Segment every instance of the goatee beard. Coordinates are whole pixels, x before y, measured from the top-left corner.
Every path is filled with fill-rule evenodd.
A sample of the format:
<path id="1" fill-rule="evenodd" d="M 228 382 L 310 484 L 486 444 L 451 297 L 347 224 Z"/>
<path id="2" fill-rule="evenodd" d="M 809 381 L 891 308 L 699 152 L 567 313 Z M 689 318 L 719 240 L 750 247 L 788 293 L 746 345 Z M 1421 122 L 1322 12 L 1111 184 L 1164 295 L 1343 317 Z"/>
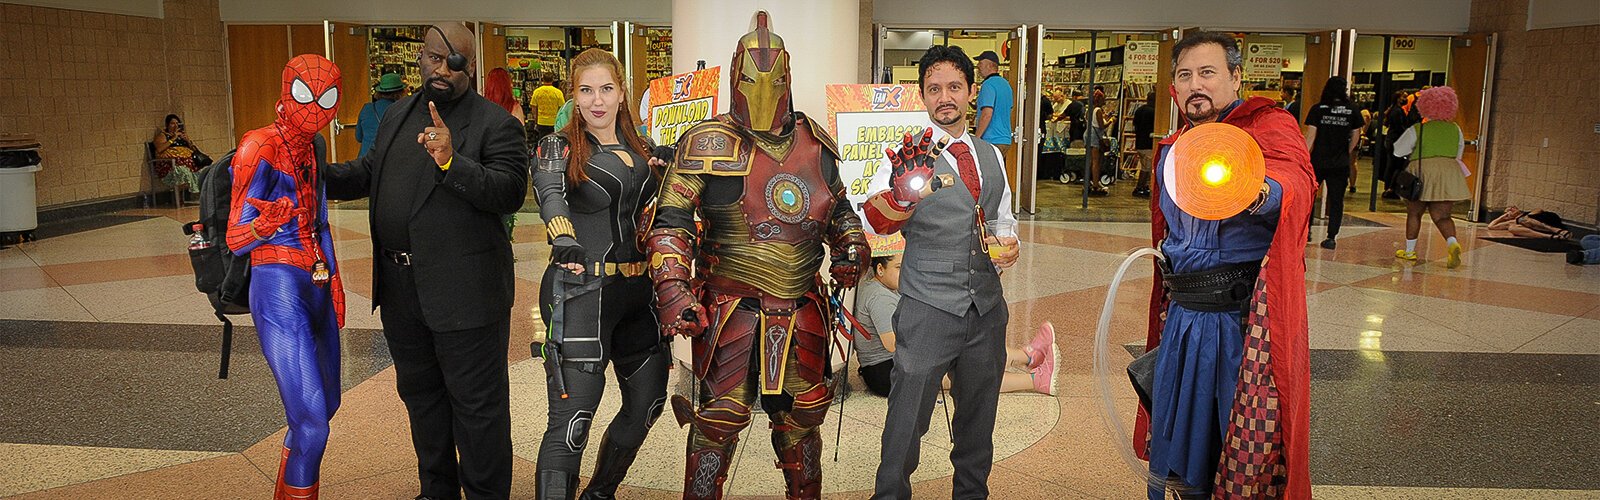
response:
<path id="1" fill-rule="evenodd" d="M 1198 97 L 1189 100 L 1184 107 L 1185 116 L 1191 123 L 1204 123 L 1213 121 L 1219 116 L 1220 110 L 1209 98 Z M 1197 103 L 1202 100 L 1210 105 L 1201 111 L 1190 111 L 1191 107 L 1189 104 Z"/>
<path id="2" fill-rule="evenodd" d="M 1197 113 L 1191 112 L 1186 112 L 1185 115 L 1188 120 L 1194 123 L 1206 123 L 1215 120 L 1219 115 L 1218 111 L 1214 106 L 1205 111 Z"/>

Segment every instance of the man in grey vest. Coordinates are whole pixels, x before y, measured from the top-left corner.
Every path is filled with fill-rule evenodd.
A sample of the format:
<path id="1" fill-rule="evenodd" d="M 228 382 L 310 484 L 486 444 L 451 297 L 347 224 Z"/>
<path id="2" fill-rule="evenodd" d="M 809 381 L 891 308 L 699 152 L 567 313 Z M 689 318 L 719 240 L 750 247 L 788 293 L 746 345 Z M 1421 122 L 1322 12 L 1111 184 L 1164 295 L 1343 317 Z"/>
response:
<path id="1" fill-rule="evenodd" d="M 925 53 L 919 64 L 919 81 L 928 114 L 937 127 L 924 133 L 920 145 L 908 140 L 899 152 L 890 151 L 892 172 L 878 172 L 871 181 L 865 215 L 878 234 L 903 233 L 906 244 L 900 282 L 902 297 L 893 321 L 897 339 L 887 422 L 882 439 L 882 451 L 873 498 L 910 499 L 910 476 L 918 466 L 921 436 L 926 433 L 942 378 L 949 372 L 954 403 L 954 498 L 987 498 L 987 481 L 993 462 L 993 433 L 997 401 L 1006 360 L 1005 335 L 1008 312 L 999 279 L 999 271 L 1014 264 L 1019 254 L 1014 234 L 1002 239 L 987 235 L 982 224 L 992 221 L 1015 223 L 1005 169 L 998 148 L 968 133 L 966 114 L 973 87 L 973 63 L 959 47 L 934 46 Z M 993 259 L 987 251 L 991 245 L 998 247 Z"/>

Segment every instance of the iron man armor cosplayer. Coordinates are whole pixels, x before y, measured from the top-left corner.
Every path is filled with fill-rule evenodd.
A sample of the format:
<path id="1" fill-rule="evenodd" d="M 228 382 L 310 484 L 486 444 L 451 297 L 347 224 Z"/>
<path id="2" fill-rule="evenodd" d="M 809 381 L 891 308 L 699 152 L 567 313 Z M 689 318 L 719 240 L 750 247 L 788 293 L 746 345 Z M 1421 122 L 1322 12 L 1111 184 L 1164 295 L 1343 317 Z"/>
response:
<path id="1" fill-rule="evenodd" d="M 819 272 L 826 243 L 833 257 L 831 272 L 839 287 L 854 287 L 870 254 L 860 220 L 851 209 L 838 176 L 836 147 L 821 125 L 792 110 L 788 53 L 761 11 L 755 30 L 741 37 L 730 70 L 731 111 L 693 127 L 680 140 L 675 161 L 664 182 L 646 244 L 663 334 L 691 336 L 697 402 L 676 395 L 671 403 L 680 425 L 691 424 L 684 494 L 685 499 L 720 498 L 738 436 L 751 420 L 751 408 L 758 395 L 770 421 L 772 439 L 790 498 L 818 498 L 821 491 L 821 439 L 818 431 L 831 401 L 828 345 L 832 322 Z M 695 214 L 703 220 L 703 232 L 697 229 Z"/>
<path id="2" fill-rule="evenodd" d="M 321 56 L 306 54 L 291 59 L 284 68 L 276 119 L 271 125 L 246 132 L 232 160 L 231 204 L 226 242 L 230 250 L 240 255 L 249 254 L 251 263 L 250 308 L 266 361 L 278 385 L 288 422 L 274 499 L 317 499 L 320 465 L 329 432 L 329 422 L 340 404 L 340 345 L 338 334 L 344 320 L 344 292 L 335 261 L 325 199 L 317 182 L 324 159 L 316 156 L 318 132 L 333 121 L 340 95 L 341 75 L 337 66 Z"/>

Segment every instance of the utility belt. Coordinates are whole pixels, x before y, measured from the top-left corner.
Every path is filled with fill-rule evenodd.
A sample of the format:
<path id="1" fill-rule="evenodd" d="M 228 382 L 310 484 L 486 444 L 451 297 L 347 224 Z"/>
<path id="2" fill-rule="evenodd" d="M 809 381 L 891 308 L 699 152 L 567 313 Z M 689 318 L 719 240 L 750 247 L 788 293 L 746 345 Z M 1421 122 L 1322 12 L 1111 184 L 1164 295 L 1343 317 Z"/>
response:
<path id="1" fill-rule="evenodd" d="M 611 262 L 594 262 L 586 268 L 593 270 L 589 272 L 596 276 L 618 276 L 630 278 L 644 275 L 647 269 L 647 263 L 643 261 L 619 263 Z"/>
<path id="2" fill-rule="evenodd" d="M 1164 288 L 1169 299 L 1187 309 L 1206 312 L 1243 312 L 1248 310 L 1255 284 L 1261 265 L 1260 261 L 1234 264 L 1206 271 L 1187 273 L 1173 273 L 1167 262 L 1162 261 L 1160 266 Z"/>
<path id="3" fill-rule="evenodd" d="M 582 276 L 587 277 L 607 277 L 630 278 L 642 276 L 649 270 L 645 261 L 619 263 L 615 262 L 595 262 L 585 263 L 585 271 Z M 561 265 L 553 262 L 549 266 L 554 267 Z"/>

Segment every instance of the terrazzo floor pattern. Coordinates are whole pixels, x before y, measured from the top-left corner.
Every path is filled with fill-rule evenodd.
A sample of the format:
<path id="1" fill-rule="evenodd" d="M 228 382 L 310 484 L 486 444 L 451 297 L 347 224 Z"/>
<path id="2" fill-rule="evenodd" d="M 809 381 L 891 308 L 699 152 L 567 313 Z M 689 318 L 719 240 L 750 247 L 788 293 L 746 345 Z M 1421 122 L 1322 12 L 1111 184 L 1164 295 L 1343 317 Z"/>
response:
<path id="1" fill-rule="evenodd" d="M 1600 362 L 1600 269 L 1565 265 L 1560 255 L 1535 253 L 1476 239 L 1494 233 L 1464 226 L 1467 266 L 1443 270 L 1443 243 L 1425 239 L 1415 265 L 1391 258 L 1402 220 L 1390 214 L 1359 214 L 1364 224 L 1346 224 L 1338 251 L 1307 247 L 1313 378 L 1313 474 L 1316 498 L 1600 498 L 1595 467 L 1582 461 L 1593 448 Z M 0 498 L 267 498 L 276 469 L 282 414 L 248 326 L 239 329 L 231 380 L 215 380 L 217 323 L 191 281 L 177 222 L 194 218 L 190 209 L 121 212 L 121 224 L 88 224 L 0 252 L 0 365 L 15 388 L 0 392 L 0 402 L 17 423 L 55 421 L 54 430 L 14 425 L 0 439 Z M 1007 343 L 1019 347 L 1044 320 L 1056 324 L 1062 365 L 1057 396 L 1003 394 L 990 485 L 993 498 L 1141 498 L 1106 429 L 1090 368 L 1093 328 L 1115 267 L 1129 250 L 1148 245 L 1148 223 L 1023 223 L 1024 257 L 1003 279 L 1012 313 Z M 370 250 L 364 209 L 334 210 L 332 222 L 350 294 L 343 405 L 335 419 L 323 470 L 323 498 L 411 498 L 417 483 L 404 415 L 370 305 Z M 857 392 L 824 425 L 826 498 L 864 498 L 875 468 L 886 400 Z M 542 367 L 522 349 L 512 348 L 515 498 L 531 498 L 538 441 L 544 427 Z M 657 423 L 619 497 L 676 498 L 685 432 L 667 414 Z M 209 386 L 234 393 L 235 410 L 259 411 L 252 425 L 216 432 L 190 432 L 184 427 L 228 420 L 204 401 L 183 408 L 190 425 L 161 419 L 141 393 L 174 394 Z M 728 491 L 734 498 L 769 498 L 782 490 L 761 415 L 744 436 Z M 516 231 L 518 294 L 511 345 L 525 345 L 539 323 L 530 313 L 546 253 L 541 226 L 523 221 Z M 1116 302 L 1112 341 L 1118 345 L 1143 342 L 1150 266 L 1138 265 L 1126 278 Z M 950 495 L 947 427 L 936 408 L 913 485 L 918 498 Z M 128 407 L 127 413 L 75 420 L 65 417 L 90 411 L 39 403 L 97 391 L 93 404 Z M 98 440 L 92 427 L 110 425 L 165 436 Z M 1134 396 L 1118 382 L 1113 393 L 1121 418 L 1131 421 Z M 612 386 L 593 426 L 597 435 L 619 403 Z M 141 373 L 152 389 L 130 389 L 129 373 Z M 842 421 L 839 462 L 832 462 L 833 442 Z M 1538 453 L 1564 444 L 1574 453 Z M 585 474 L 593 466 L 594 448 L 585 457 Z"/>

